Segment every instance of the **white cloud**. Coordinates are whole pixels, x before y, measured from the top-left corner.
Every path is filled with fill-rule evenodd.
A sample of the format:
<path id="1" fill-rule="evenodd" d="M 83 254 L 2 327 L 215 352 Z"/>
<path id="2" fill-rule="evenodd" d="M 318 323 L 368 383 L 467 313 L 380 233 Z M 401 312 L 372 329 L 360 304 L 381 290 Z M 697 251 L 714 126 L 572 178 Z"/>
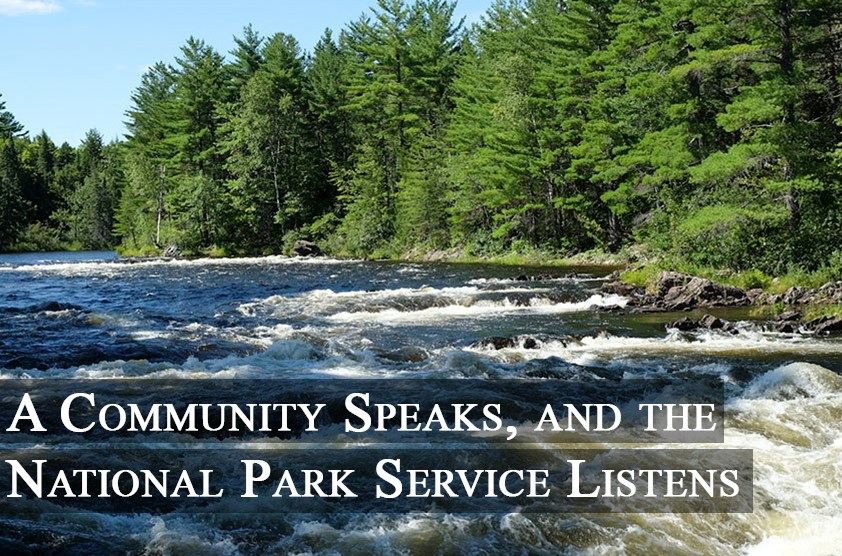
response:
<path id="1" fill-rule="evenodd" d="M 60 5 L 53 0 L 0 0 L 0 15 L 12 16 L 23 15 L 38 15 L 54 13 L 62 9 Z"/>

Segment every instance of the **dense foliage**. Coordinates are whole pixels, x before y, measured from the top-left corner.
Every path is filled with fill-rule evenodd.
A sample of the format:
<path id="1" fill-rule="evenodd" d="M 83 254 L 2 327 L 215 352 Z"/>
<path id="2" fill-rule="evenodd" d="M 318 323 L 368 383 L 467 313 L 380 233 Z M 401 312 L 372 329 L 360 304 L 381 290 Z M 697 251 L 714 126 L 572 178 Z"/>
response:
<path id="1" fill-rule="evenodd" d="M 376 7 L 334 36 L 328 30 L 310 55 L 288 34 L 263 37 L 247 27 L 227 58 L 199 39 L 190 38 L 172 64 L 159 63 L 148 71 L 132 98 L 126 142 L 107 146 L 92 132 L 79 148 L 55 147 L 44 133 L 30 141 L 14 118 L 0 106 L 0 130 L 5 138 L 0 158 L 0 249 L 44 233 L 91 248 L 120 242 L 129 251 L 153 251 L 172 243 L 194 250 L 222 248 L 230 252 L 278 252 L 301 236 L 316 240 L 335 252 L 357 255 L 456 248 L 478 255 L 538 249 L 562 254 L 596 248 L 613 251 L 636 242 L 693 264 L 781 273 L 791 266 L 814 269 L 842 256 L 842 132 L 842 7 L 834 0 L 500 0 L 470 30 L 454 19 L 454 3 L 446 0 L 379 0 Z"/>

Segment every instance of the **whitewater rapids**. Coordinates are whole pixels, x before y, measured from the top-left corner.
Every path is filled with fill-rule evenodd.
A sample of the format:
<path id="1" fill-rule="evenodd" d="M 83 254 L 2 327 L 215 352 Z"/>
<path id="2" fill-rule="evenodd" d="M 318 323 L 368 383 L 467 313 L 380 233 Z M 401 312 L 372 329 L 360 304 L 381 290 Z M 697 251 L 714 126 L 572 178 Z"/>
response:
<path id="1" fill-rule="evenodd" d="M 322 516 L 315 514 L 269 518 L 230 511 L 211 518 L 185 514 L 117 514 L 48 515 L 49 502 L 2 500 L 1 539 L 10 547 L 32 546 L 82 553 L 100 552 L 244 554 L 265 553 L 403 553 L 728 554 L 835 554 L 842 548 L 842 343 L 832 338 L 768 332 L 741 313 L 728 317 L 740 321 L 738 335 L 707 331 L 688 333 L 663 328 L 675 315 L 634 315 L 622 310 L 627 300 L 598 293 L 605 270 L 584 268 L 548 270 L 481 265 L 409 264 L 278 257 L 125 263 L 108 253 L 0 256 L 0 376 L 4 378 L 217 378 L 506 378 L 533 377 L 591 381 L 658 376 L 717 377 L 726 387 L 726 430 L 724 447 L 755 450 L 755 512 L 747 515 L 538 515 L 472 516 L 439 514 Z M 517 339 L 499 350 L 482 342 L 492 336 Z M 522 274 L 542 276 L 541 281 L 518 281 Z"/>

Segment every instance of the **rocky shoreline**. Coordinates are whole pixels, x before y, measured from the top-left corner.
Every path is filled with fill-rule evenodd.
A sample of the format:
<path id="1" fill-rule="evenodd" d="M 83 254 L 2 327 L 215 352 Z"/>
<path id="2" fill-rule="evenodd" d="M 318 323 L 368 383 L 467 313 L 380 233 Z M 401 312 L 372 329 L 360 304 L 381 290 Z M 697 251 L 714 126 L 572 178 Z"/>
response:
<path id="1" fill-rule="evenodd" d="M 759 289 L 744 290 L 735 286 L 720 284 L 711 280 L 680 273 L 664 271 L 652 287 L 645 288 L 622 281 L 616 273 L 602 287 L 602 293 L 622 295 L 630 300 L 626 306 L 635 312 L 678 312 L 703 309 L 760 306 L 783 306 L 784 310 L 772 319 L 770 324 L 776 331 L 792 333 L 801 330 L 819 334 L 842 333 L 842 316 L 828 316 L 812 319 L 804 319 L 804 309 L 810 306 L 823 305 L 842 305 L 842 281 L 829 283 L 817 289 L 793 287 L 782 294 L 775 294 Z M 686 330 L 704 328 L 735 332 L 734 324 L 711 315 L 705 315 L 698 319 L 685 318 L 670 324 L 670 327 Z"/>

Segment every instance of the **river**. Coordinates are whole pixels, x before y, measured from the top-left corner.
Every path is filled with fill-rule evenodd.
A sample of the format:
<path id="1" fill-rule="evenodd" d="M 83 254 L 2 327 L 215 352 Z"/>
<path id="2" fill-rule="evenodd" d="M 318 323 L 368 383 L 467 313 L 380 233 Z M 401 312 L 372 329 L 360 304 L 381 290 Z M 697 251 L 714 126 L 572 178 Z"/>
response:
<path id="1" fill-rule="evenodd" d="M 744 311 L 725 314 L 740 321 L 738 335 L 716 331 L 680 332 L 663 327 L 677 315 L 637 314 L 617 310 L 625 299 L 598 293 L 608 271 L 597 268 L 528 268 L 478 264 L 421 264 L 271 257 L 231 259 L 126 262 L 106 252 L 0 255 L 0 375 L 4 378 L 393 378 L 514 378 L 534 376 L 597 380 L 606 373 L 629 378 L 669 375 L 717 377 L 726 385 L 726 447 L 755 450 L 755 513 L 726 515 L 658 514 L 581 516 L 560 515 L 360 515 L 325 518 L 302 516 L 272 520 L 255 516 L 125 515 L 96 514 L 43 516 L 36 505 L 22 511 L 7 501 L 0 502 L 0 546 L 12 551 L 25 546 L 43 551 L 165 553 L 353 553 L 718 554 L 833 554 L 842 548 L 842 345 L 838 339 L 767 332 Z M 492 337 L 521 338 L 499 351 L 477 343 Z"/>

